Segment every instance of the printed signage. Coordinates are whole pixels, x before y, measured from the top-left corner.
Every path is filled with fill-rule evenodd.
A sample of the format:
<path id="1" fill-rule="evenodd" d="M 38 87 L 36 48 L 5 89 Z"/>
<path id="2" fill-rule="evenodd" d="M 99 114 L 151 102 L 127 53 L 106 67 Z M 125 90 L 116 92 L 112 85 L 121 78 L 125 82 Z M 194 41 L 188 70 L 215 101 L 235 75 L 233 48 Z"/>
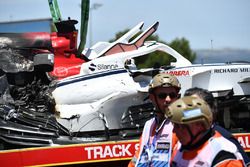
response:
<path id="1" fill-rule="evenodd" d="M 34 166 L 45 165 L 47 166 L 60 165 L 79 164 L 97 162 L 115 161 L 126 160 L 130 160 L 133 156 L 135 152 L 139 147 L 139 140 L 126 140 L 122 141 L 102 142 L 95 143 L 91 143 L 70 145 L 49 147 L 33 148 L 22 149 L 12 150 L 6 150 L 0 151 L 0 161 L 2 166 Z M 238 140 L 246 152 L 250 152 L 250 133 L 237 133 L 233 134 Z M 10 159 L 14 159 L 16 161 L 11 161 Z"/>
<path id="2" fill-rule="evenodd" d="M 51 166 L 56 165 L 61 165 L 76 164 L 87 163 L 100 162 L 122 160 L 130 160 L 139 146 L 138 140 L 127 140 L 125 141 L 119 141 L 105 142 L 82 144 L 69 145 L 61 146 L 47 147 L 35 148 L 31 148 L 16 150 L 10 150 L 0 151 L 0 161 L 2 166 L 32 166 L 47 165 Z M 10 161 L 10 158 L 16 160 L 14 161 Z"/>
<path id="3" fill-rule="evenodd" d="M 97 65 L 93 63 L 91 63 L 89 67 L 90 72 L 91 71 L 100 70 L 108 70 L 117 69 L 118 67 L 118 65 L 116 64 L 97 64 Z"/>
<path id="4" fill-rule="evenodd" d="M 188 70 L 179 70 L 175 71 L 166 71 L 167 74 L 169 74 L 177 76 L 189 76 L 190 75 Z"/>
<path id="5" fill-rule="evenodd" d="M 250 134 L 248 133 L 241 133 L 237 134 L 237 133 L 233 135 L 237 138 L 237 139 L 246 152 L 250 152 Z"/>
<path id="6" fill-rule="evenodd" d="M 221 68 L 219 69 L 214 69 L 213 72 L 216 73 L 236 73 L 241 72 L 241 73 L 245 72 L 249 72 L 250 70 L 250 68 Z"/>
<path id="7" fill-rule="evenodd" d="M 122 158 L 128 158 L 133 156 L 136 149 L 137 149 L 138 145 L 139 144 L 131 143 L 126 143 L 122 144 L 110 144 L 104 145 L 90 146 L 84 147 L 84 155 L 86 156 L 87 160 L 99 160 L 103 159 Z"/>

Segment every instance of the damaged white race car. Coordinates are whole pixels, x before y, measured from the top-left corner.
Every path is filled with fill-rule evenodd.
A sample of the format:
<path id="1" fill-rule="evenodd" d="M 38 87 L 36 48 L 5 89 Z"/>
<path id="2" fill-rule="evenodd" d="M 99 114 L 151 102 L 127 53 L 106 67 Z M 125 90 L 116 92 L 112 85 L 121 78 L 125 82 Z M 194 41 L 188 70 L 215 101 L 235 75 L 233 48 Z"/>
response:
<path id="1" fill-rule="evenodd" d="M 199 87 L 207 89 L 212 92 L 216 98 L 218 114 L 218 121 L 227 128 L 239 132 L 248 132 L 250 128 L 249 100 L 250 90 L 250 63 L 202 64 L 193 64 L 188 60 L 173 49 L 165 44 L 154 41 L 146 41 L 144 40 L 156 31 L 159 23 L 157 22 L 150 27 L 129 43 L 131 38 L 142 29 L 144 23 L 140 23 L 119 39 L 112 43 L 100 42 L 88 49 L 84 50 L 84 54 L 88 62 L 83 63 L 81 67 L 80 74 L 65 78 L 52 84 L 53 89 L 46 99 L 53 99 L 55 103 L 55 111 L 39 112 L 28 110 L 29 106 L 24 109 L 20 107 L 15 109 L 11 108 L 1 107 L 1 116 L 0 129 L 6 133 L 1 133 L 0 137 L 3 142 L 19 145 L 30 145 L 34 146 L 75 143 L 90 142 L 103 140 L 131 138 L 133 137 L 138 138 L 145 123 L 148 119 L 154 116 L 153 106 L 148 99 L 148 86 L 153 76 L 157 73 L 170 73 L 177 76 L 182 85 L 181 94 L 187 89 L 193 87 Z M 138 69 L 134 61 L 137 57 L 146 56 L 148 54 L 156 51 L 165 52 L 177 60 L 168 66 L 156 68 Z M 6 130 L 12 132 L 7 133 Z"/>
<path id="2" fill-rule="evenodd" d="M 67 78 L 59 82 L 56 88 L 52 93 L 56 103 L 56 111 L 60 114 L 59 122 L 73 132 L 97 131 L 103 129 L 102 122 L 110 130 L 117 130 L 141 127 L 140 121 L 139 117 L 143 114 L 143 110 L 147 110 L 149 102 L 145 100 L 147 96 L 147 87 L 153 75 L 156 71 L 163 73 L 170 73 L 176 75 L 182 84 L 181 94 L 187 89 L 193 87 L 199 87 L 207 89 L 213 93 L 217 100 L 218 106 L 218 110 L 222 110 L 220 116 L 224 125 L 228 128 L 232 127 L 246 130 L 249 129 L 249 124 L 244 127 L 238 126 L 237 122 L 232 122 L 235 118 L 240 124 L 240 118 L 249 120 L 250 116 L 248 109 L 249 105 L 250 83 L 250 63 L 206 64 L 193 64 L 173 49 L 166 45 L 155 41 L 143 41 L 157 29 L 159 23 L 155 23 L 131 42 L 127 42 L 142 28 L 143 23 L 140 23 L 134 28 L 114 43 L 98 43 L 91 48 L 85 51 L 85 55 L 91 60 L 89 62 L 82 64 L 81 71 L 79 75 Z M 137 69 L 133 60 L 137 57 L 146 55 L 156 51 L 166 52 L 177 60 L 169 66 L 156 69 Z M 241 110 L 231 111 L 240 106 Z M 141 110 L 142 112 L 138 116 L 138 112 Z"/>

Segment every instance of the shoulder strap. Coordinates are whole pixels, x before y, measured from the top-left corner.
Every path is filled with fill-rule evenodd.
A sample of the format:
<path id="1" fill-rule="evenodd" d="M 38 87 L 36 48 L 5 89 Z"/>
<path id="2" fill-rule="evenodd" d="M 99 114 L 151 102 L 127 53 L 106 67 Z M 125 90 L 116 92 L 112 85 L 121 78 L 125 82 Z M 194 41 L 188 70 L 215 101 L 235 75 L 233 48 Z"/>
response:
<path id="1" fill-rule="evenodd" d="M 236 159 L 236 156 L 233 154 L 229 152 L 225 151 L 220 151 L 216 156 L 213 161 L 212 164 L 212 166 L 214 166 L 220 162 L 227 159 Z"/>

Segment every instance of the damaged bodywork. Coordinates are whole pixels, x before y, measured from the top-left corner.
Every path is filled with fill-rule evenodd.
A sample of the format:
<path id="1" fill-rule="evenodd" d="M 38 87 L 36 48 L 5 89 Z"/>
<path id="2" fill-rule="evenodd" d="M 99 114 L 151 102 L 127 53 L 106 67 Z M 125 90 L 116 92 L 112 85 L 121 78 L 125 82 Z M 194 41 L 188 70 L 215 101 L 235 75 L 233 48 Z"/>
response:
<path id="1" fill-rule="evenodd" d="M 50 80 L 46 77 L 51 70 L 45 70 L 35 63 L 34 56 L 26 58 L 28 67 L 35 67 L 31 70 L 26 67 L 22 69 L 18 66 L 13 66 L 18 63 L 13 61 L 12 66 L 19 70 L 15 71 L 9 71 L 1 65 L 2 70 L 1 77 L 0 132 L 1 145 L 4 150 L 12 147 L 45 146 L 99 141 L 120 140 L 139 137 L 145 122 L 150 118 L 154 116 L 154 107 L 148 99 L 148 86 L 153 76 L 157 73 L 170 73 L 177 76 L 182 86 L 181 94 L 187 89 L 195 86 L 205 88 L 212 92 L 216 98 L 219 121 L 226 128 L 240 132 L 248 132 L 250 125 L 246 122 L 242 126 L 242 120 L 249 120 L 249 97 L 250 93 L 249 89 L 250 63 L 244 63 L 212 64 L 193 64 L 173 49 L 165 44 L 154 41 L 146 41 L 146 39 L 157 30 L 159 23 L 156 22 L 133 40 L 129 42 L 131 38 L 142 29 L 144 23 L 140 23 L 123 36 L 113 43 L 99 42 L 90 48 L 83 50 L 86 62 L 82 63 L 79 74 L 70 76 L 60 80 Z M 163 66 L 158 68 L 152 68 L 138 69 L 134 61 L 137 57 L 145 56 L 156 51 L 165 52 L 170 56 L 174 57 L 176 61 L 167 66 Z M 46 65 L 53 66 L 53 61 L 41 61 Z M 14 82 L 20 78 L 24 81 L 22 82 Z M 8 59 L 8 55 L 4 54 L 4 59 Z M 51 60 L 47 55 L 46 60 Z M 10 53 L 12 57 L 16 53 Z M 20 64 L 24 64 L 23 60 Z"/>

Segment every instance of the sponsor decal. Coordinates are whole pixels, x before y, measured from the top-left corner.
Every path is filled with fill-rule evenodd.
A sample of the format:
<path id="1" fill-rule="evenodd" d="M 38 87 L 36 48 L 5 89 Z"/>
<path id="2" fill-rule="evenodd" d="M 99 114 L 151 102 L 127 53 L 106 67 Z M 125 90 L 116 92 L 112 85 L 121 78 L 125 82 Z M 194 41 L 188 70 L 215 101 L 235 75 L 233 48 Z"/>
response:
<path id="1" fill-rule="evenodd" d="M 56 67 L 53 72 L 55 76 L 62 77 L 64 77 L 68 75 L 68 68 L 61 66 L 57 67 Z"/>
<path id="2" fill-rule="evenodd" d="M 189 76 L 190 75 L 188 70 L 179 70 L 175 71 L 166 71 L 167 74 L 169 74 L 177 76 Z"/>
<path id="3" fill-rule="evenodd" d="M 57 77 L 62 78 L 76 74 L 78 74 L 80 70 L 80 65 L 75 65 L 73 66 L 62 66 L 54 67 L 54 68 L 53 72 L 49 73 L 53 76 Z"/>
<path id="4" fill-rule="evenodd" d="M 118 65 L 116 64 L 100 64 L 94 65 L 96 64 L 91 63 L 89 67 L 89 70 L 93 71 L 98 70 L 108 70 L 117 69 L 118 67 Z"/>
<path id="5" fill-rule="evenodd" d="M 96 67 L 96 65 L 92 63 L 91 63 L 89 67 L 90 72 L 91 71 L 95 71 Z"/>
<path id="6" fill-rule="evenodd" d="M 98 70 L 106 70 L 117 69 L 118 67 L 118 65 L 116 64 L 111 64 L 107 65 L 103 64 L 98 64 L 97 67 Z"/>
<path id="7" fill-rule="evenodd" d="M 213 72 L 216 73 L 231 73 L 246 72 L 250 72 L 250 68 L 225 68 L 221 69 L 214 69 Z"/>

